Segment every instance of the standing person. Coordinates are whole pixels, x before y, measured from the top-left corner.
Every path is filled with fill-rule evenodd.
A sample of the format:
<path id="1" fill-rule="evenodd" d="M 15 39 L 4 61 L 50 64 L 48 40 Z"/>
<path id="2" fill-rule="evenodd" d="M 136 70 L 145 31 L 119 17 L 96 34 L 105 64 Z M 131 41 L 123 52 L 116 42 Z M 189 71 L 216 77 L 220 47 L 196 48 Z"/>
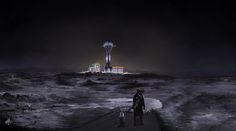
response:
<path id="1" fill-rule="evenodd" d="M 133 97 L 133 104 L 132 108 L 134 109 L 134 125 L 136 125 L 136 117 L 139 116 L 140 118 L 140 124 L 143 125 L 143 110 L 145 110 L 145 107 L 144 98 L 142 94 L 144 91 L 140 89 L 137 89 L 137 91 L 135 95 Z"/>

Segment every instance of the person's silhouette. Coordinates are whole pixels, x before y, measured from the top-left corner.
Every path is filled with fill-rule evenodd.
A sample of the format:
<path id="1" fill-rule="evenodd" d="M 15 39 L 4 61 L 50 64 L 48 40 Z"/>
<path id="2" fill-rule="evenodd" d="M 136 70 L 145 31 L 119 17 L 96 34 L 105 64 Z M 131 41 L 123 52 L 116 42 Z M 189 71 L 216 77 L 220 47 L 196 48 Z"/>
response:
<path id="1" fill-rule="evenodd" d="M 133 97 L 133 105 L 132 107 L 134 111 L 134 125 L 138 124 L 136 122 L 136 117 L 139 116 L 140 118 L 140 124 L 143 125 L 143 108 L 145 111 L 145 107 L 144 98 L 142 94 L 144 91 L 140 89 L 137 89 L 137 91 L 135 95 Z"/>

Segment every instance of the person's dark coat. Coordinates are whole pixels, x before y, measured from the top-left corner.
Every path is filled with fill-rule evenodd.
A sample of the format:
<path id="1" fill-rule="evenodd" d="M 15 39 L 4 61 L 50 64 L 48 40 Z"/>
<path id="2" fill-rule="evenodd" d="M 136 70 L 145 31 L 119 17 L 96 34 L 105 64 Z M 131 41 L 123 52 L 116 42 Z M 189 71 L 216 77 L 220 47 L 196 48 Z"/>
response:
<path id="1" fill-rule="evenodd" d="M 136 93 L 133 98 L 133 103 L 134 115 L 137 116 L 142 116 L 143 114 L 143 109 L 145 109 L 144 99 L 142 93 Z"/>

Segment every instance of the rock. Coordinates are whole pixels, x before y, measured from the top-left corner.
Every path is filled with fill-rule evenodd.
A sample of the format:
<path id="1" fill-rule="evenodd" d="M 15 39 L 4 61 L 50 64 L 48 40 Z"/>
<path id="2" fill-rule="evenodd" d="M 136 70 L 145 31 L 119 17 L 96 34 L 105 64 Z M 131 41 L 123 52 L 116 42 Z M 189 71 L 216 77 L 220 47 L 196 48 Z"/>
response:
<path id="1" fill-rule="evenodd" d="M 97 83 L 89 79 L 87 81 L 83 83 L 83 86 L 87 86 L 96 85 Z"/>
<path id="2" fill-rule="evenodd" d="M 4 93 L 3 96 L 4 99 L 9 100 L 14 100 L 15 98 L 15 96 L 10 94 L 11 93 Z"/>
<path id="3" fill-rule="evenodd" d="M 16 99 L 19 101 L 28 101 L 29 100 L 29 96 L 25 95 L 21 95 L 17 94 Z"/>
<path id="4" fill-rule="evenodd" d="M 10 105 L 6 103 L 2 103 L 4 104 L 0 104 L 1 109 L 2 108 L 6 108 L 11 106 Z"/>

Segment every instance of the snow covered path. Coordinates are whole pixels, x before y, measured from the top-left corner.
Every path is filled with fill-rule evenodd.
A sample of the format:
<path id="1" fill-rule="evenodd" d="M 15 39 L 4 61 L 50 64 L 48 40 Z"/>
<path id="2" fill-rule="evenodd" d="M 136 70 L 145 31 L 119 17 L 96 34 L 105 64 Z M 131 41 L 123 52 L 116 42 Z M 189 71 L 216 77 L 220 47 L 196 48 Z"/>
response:
<path id="1" fill-rule="evenodd" d="M 75 129 L 75 131 L 161 131 L 159 124 L 156 117 L 154 113 L 149 112 L 144 114 L 144 119 L 143 117 L 144 125 L 140 125 L 134 126 L 133 123 L 133 115 L 131 112 L 125 114 L 125 127 L 118 127 L 119 123 L 119 117 L 118 119 L 119 113 L 118 111 L 115 111 L 97 120 L 92 121 L 83 126 L 79 128 Z M 138 123 L 138 118 L 137 121 Z"/>

